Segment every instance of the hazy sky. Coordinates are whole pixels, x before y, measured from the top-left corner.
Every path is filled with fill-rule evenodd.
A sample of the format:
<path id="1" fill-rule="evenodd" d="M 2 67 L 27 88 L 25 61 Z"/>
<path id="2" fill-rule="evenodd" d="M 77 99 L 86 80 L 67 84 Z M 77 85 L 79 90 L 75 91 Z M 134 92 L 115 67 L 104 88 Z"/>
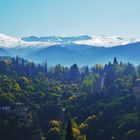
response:
<path id="1" fill-rule="evenodd" d="M 140 37 L 140 0 L 0 0 L 0 32 L 5 34 L 17 36 L 25 36 L 34 35 L 39 36 L 58 35 L 62 36 L 81 35 L 117 35 L 135 37 Z"/>

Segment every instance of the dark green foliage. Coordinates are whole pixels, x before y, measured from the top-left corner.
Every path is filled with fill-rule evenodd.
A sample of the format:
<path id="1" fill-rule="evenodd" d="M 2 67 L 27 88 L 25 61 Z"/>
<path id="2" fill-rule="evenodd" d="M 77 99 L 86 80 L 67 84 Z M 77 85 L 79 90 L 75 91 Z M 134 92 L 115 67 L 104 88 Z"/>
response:
<path id="1" fill-rule="evenodd" d="M 69 120 L 67 125 L 66 132 L 66 136 L 65 140 L 74 140 L 73 136 L 72 127 L 71 120 Z"/>
<path id="2" fill-rule="evenodd" d="M 140 140 L 140 79 L 140 68 L 128 63 L 119 63 L 115 57 L 113 64 L 110 62 L 104 66 L 98 64 L 90 68 L 88 66 L 80 68 L 75 64 L 70 67 L 64 67 L 59 64 L 53 67 L 48 67 L 47 63 L 38 65 L 17 57 L 0 60 L 0 139 L 5 140 L 13 139 L 14 140 L 81 140 Z M 72 122 L 68 119 L 74 120 Z"/>

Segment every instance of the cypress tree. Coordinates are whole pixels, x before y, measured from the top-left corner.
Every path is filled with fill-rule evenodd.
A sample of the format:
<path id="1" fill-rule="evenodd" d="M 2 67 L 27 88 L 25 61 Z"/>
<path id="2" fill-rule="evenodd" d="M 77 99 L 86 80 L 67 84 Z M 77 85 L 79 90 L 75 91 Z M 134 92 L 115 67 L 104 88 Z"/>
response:
<path id="1" fill-rule="evenodd" d="M 71 120 L 69 120 L 67 126 L 66 132 L 66 136 L 65 140 L 74 140 L 72 130 L 72 125 Z"/>
<path id="2" fill-rule="evenodd" d="M 115 57 L 114 56 L 114 60 L 113 64 L 116 65 L 118 64 L 117 58 Z"/>

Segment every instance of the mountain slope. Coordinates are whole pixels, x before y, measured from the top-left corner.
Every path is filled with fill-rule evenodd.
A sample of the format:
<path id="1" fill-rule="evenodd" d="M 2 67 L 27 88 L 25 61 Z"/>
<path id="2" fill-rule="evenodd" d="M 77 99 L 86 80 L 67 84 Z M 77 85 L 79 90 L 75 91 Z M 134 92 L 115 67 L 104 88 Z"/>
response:
<path id="1" fill-rule="evenodd" d="M 81 57 L 80 53 L 74 50 L 72 50 L 59 46 L 53 46 L 43 49 L 39 50 L 35 53 L 30 56 L 29 58 L 32 60 L 40 63 L 45 61 L 47 60 L 50 65 L 53 65 L 60 64 L 68 66 L 73 64 L 74 63 L 80 62 L 79 61 L 79 57 Z"/>
<path id="2" fill-rule="evenodd" d="M 6 50 L 2 48 L 0 48 L 0 56 L 10 56 L 10 53 Z"/>
<path id="3" fill-rule="evenodd" d="M 63 65 L 69 65 L 75 63 L 82 66 L 83 65 L 92 65 L 98 63 L 104 64 L 116 57 L 120 60 L 126 62 L 131 62 L 135 64 L 138 64 L 140 59 L 140 54 L 139 56 L 140 50 L 140 42 L 136 43 L 118 46 L 110 48 L 101 47 L 97 47 L 85 45 L 68 44 L 64 46 L 58 45 L 52 46 L 47 48 L 41 49 L 38 50 L 29 57 L 31 60 L 35 60 L 37 62 L 42 62 L 46 60 L 47 59 L 50 64 L 54 65 L 59 63 Z"/>
<path id="4" fill-rule="evenodd" d="M 0 56 L 17 56 L 23 57 L 30 60 L 30 61 L 34 61 L 40 63 L 42 63 L 47 60 L 50 66 L 51 65 L 55 65 L 59 63 L 66 66 L 73 65 L 71 64 L 76 63 L 81 66 L 85 65 L 89 65 L 90 66 L 95 64 L 98 63 L 104 64 L 113 59 L 113 57 L 117 57 L 120 60 L 126 62 L 130 62 L 136 64 L 138 64 L 140 59 L 140 42 L 126 44 L 123 43 L 134 42 L 137 40 L 129 40 L 121 38 L 115 38 L 113 39 L 109 37 L 108 38 L 104 37 L 99 38 L 94 39 L 88 36 L 72 37 L 46 37 L 40 38 L 34 37 L 24 38 L 24 40 L 11 37 L 0 34 L 0 45 L 1 47 L 0 52 Z M 123 44 L 125 45 L 119 45 L 111 47 L 110 46 L 106 47 L 97 46 L 82 44 L 82 42 L 87 41 L 94 41 L 91 43 L 97 43 L 97 40 L 100 41 L 100 45 L 106 43 L 109 45 L 109 43 L 114 44 L 119 43 L 119 44 Z M 119 39 L 120 43 L 118 42 Z M 81 42 L 81 44 L 78 43 Z"/>

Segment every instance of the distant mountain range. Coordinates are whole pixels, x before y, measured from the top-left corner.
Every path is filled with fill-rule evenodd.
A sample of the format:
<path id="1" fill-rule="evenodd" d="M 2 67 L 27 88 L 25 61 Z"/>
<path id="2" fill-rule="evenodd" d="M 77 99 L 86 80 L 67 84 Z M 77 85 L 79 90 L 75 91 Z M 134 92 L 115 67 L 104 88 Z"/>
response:
<path id="1" fill-rule="evenodd" d="M 76 63 L 82 66 L 83 65 L 92 65 L 98 63 L 104 64 L 113 59 L 113 57 L 117 57 L 119 60 L 136 64 L 140 64 L 140 44 L 139 39 L 129 38 L 116 37 L 100 36 L 90 36 L 84 35 L 86 36 L 70 37 L 58 37 L 54 36 L 46 37 L 35 37 L 35 36 L 19 38 L 7 36 L 7 35 L 0 34 L 0 56 L 8 56 L 12 57 L 17 55 L 25 58 L 35 62 L 42 63 L 47 60 L 49 64 L 50 65 L 54 65 L 60 63 L 60 64 L 68 66 L 74 63 Z"/>

